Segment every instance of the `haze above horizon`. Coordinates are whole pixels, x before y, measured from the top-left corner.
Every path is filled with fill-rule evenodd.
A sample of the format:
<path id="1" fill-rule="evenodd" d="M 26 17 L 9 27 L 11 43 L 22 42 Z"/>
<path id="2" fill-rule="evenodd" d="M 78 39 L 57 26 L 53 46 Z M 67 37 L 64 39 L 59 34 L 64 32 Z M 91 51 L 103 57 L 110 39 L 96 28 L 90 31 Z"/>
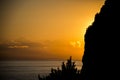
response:
<path id="1" fill-rule="evenodd" d="M 6 0 L 1 0 L 0 3 L 0 54 L 0 59 L 3 60 L 37 60 L 58 59 L 66 59 L 70 56 L 72 56 L 72 58 L 77 60 L 81 60 L 84 52 L 84 36 L 86 29 L 94 20 L 94 18 L 95 14 L 99 12 L 105 0 L 54 0 L 10 0 L 12 1 Z"/>

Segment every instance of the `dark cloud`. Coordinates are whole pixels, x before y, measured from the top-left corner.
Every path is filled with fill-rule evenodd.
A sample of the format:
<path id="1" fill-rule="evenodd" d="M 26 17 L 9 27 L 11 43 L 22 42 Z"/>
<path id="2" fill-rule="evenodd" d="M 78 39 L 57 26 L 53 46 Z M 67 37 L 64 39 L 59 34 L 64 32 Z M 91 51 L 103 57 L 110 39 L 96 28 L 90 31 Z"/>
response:
<path id="1" fill-rule="evenodd" d="M 24 59 L 25 61 L 25 59 L 29 60 L 27 59 L 40 59 L 47 54 L 49 54 L 44 50 L 42 49 L 45 48 L 45 47 L 46 46 L 41 43 L 29 42 L 31 41 L 27 42 L 29 41 L 25 42 L 26 41 L 13 41 L 11 42 L 1 42 L 0 45 L 0 60 L 12 60 L 10 59 L 14 60 L 18 60 L 21 59 L 19 60 Z"/>
<path id="2" fill-rule="evenodd" d="M 22 41 L 12 41 L 10 42 L 6 42 L 2 43 L 1 41 L 0 48 L 0 49 L 4 49 L 13 48 L 30 48 L 39 47 L 43 47 L 45 46 L 41 43 L 30 42 L 26 41 L 28 42 Z"/>
<path id="3" fill-rule="evenodd" d="M 53 41 L 48 40 L 44 41 L 39 41 L 39 44 L 38 42 L 34 42 L 23 39 L 19 39 L 17 40 L 4 42 L 0 42 L 0 60 L 7 60 L 5 59 L 10 60 L 32 60 L 47 59 L 59 57 L 58 55 L 62 56 L 61 55 L 62 53 L 67 52 L 68 47 L 70 49 L 72 49 L 69 42 L 68 43 L 66 42 L 61 41 L 57 40 Z M 76 44 L 77 46 L 77 41 Z"/>

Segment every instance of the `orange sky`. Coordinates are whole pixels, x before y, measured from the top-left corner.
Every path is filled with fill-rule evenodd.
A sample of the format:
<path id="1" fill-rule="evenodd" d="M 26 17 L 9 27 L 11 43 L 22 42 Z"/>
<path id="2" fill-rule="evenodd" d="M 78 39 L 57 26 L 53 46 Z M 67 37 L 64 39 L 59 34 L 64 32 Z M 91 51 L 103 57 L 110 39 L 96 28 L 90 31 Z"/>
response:
<path id="1" fill-rule="evenodd" d="M 104 0 L 10 0 L 1 1 L 0 2 L 0 58 L 3 59 L 12 59 L 16 60 L 27 59 L 31 60 L 46 59 L 65 59 L 72 55 L 73 59 L 81 60 L 84 52 L 84 36 L 86 28 L 93 22 L 95 14 L 99 11 L 101 7 L 104 3 Z"/>

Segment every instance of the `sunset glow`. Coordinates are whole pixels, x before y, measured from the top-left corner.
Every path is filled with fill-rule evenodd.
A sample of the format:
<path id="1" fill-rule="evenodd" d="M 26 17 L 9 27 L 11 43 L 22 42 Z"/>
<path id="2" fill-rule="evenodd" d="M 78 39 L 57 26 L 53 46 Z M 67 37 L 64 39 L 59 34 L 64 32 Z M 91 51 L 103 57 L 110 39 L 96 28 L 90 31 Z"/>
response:
<path id="1" fill-rule="evenodd" d="M 0 23 L 0 59 L 7 60 L 41 60 L 46 59 L 44 60 L 51 59 L 65 59 L 71 56 L 75 59 L 77 60 L 81 60 L 84 52 L 84 35 L 87 27 L 94 21 L 94 17 L 96 13 L 100 11 L 100 9 L 104 2 L 104 0 L 53 0 L 12 0 L 7 2 L 3 0 L 4 1 L 0 1 L 0 18 L 1 16 Z"/>

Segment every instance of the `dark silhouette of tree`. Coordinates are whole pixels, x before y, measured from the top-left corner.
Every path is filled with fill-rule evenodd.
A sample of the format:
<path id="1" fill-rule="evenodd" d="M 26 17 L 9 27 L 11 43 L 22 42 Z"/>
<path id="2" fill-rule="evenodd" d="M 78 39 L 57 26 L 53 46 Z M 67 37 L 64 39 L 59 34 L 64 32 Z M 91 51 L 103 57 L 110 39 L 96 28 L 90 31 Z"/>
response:
<path id="1" fill-rule="evenodd" d="M 120 33 L 119 29 L 120 25 L 120 4 L 118 0 L 106 0 L 104 5 L 102 7 L 100 11 L 100 12 L 95 15 L 95 19 L 93 23 L 88 28 L 85 35 L 85 48 L 83 58 L 82 60 L 83 64 L 81 71 L 81 80 L 101 80 L 105 79 L 107 80 L 111 79 L 116 80 L 120 80 L 119 72 L 120 58 L 118 58 L 119 56 L 120 51 L 119 49 L 120 43 L 119 45 L 120 39 L 119 40 Z"/>
<path id="2" fill-rule="evenodd" d="M 52 67 L 51 72 L 48 76 L 44 77 L 40 77 L 42 76 L 38 75 L 39 80 L 79 80 L 80 78 L 80 70 L 77 69 L 75 64 L 76 63 L 72 61 L 72 57 L 69 58 L 71 59 L 68 59 L 66 63 L 64 62 L 62 62 L 61 69 L 57 68 L 58 69 L 53 69 Z"/>

